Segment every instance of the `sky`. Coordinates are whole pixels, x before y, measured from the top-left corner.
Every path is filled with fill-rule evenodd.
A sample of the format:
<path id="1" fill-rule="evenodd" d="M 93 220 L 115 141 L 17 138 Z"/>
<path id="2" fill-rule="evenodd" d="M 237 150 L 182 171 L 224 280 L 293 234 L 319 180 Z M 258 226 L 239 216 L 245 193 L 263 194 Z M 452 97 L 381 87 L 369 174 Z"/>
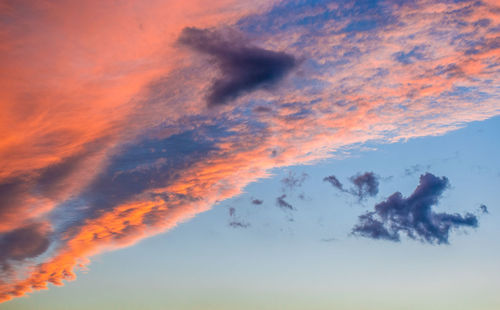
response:
<path id="1" fill-rule="evenodd" d="M 0 309 L 453 309 L 494 310 L 500 308 L 499 248 L 500 174 L 498 133 L 500 129 L 500 6 L 494 1 L 253 1 L 227 0 L 201 1 L 33 1 L 0 1 L 0 303 Z"/>

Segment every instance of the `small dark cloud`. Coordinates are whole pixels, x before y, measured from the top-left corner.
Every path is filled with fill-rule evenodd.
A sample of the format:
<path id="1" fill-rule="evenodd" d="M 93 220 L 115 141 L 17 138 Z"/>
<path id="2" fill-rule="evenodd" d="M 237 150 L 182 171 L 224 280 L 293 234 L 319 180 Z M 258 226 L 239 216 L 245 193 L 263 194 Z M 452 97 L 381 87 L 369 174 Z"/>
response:
<path id="1" fill-rule="evenodd" d="M 343 187 L 343 184 L 338 180 L 336 176 L 332 175 L 324 178 L 323 181 L 328 182 L 333 186 L 338 189 L 342 191 L 345 191 Z"/>
<path id="2" fill-rule="evenodd" d="M 481 206 L 480 204 L 480 209 L 483 214 L 489 214 L 489 211 L 486 205 L 482 204 Z"/>
<path id="3" fill-rule="evenodd" d="M 359 174 L 350 178 L 351 182 L 355 185 L 355 190 L 351 192 L 361 200 L 369 196 L 372 197 L 376 196 L 378 193 L 379 182 L 378 177 L 372 172 L 366 172 L 363 174 Z"/>
<path id="4" fill-rule="evenodd" d="M 476 216 L 470 213 L 464 215 L 443 213 L 436 213 L 432 211 L 432 207 L 438 204 L 439 199 L 444 191 L 449 187 L 449 180 L 445 177 L 437 177 L 429 173 L 420 176 L 420 183 L 413 193 L 407 198 L 403 197 L 400 192 L 396 192 L 384 201 L 376 205 L 374 211 L 365 213 L 359 217 L 359 222 L 352 230 L 352 234 L 375 239 L 383 239 L 393 241 L 400 241 L 400 235 L 404 234 L 413 239 L 432 244 L 445 244 L 449 243 L 449 234 L 452 229 L 464 227 L 478 227 L 478 220 Z"/>
<path id="5" fill-rule="evenodd" d="M 231 217 L 235 215 L 235 208 L 234 207 L 230 207 L 229 210 L 229 216 L 231 216 Z"/>
<path id="6" fill-rule="evenodd" d="M 251 203 L 255 205 L 259 205 L 263 204 L 264 201 L 259 199 L 253 198 L 251 201 Z"/>
<path id="7" fill-rule="evenodd" d="M 281 196 L 276 198 L 276 205 L 280 207 L 281 208 L 285 209 L 294 210 L 293 206 L 289 203 L 284 200 L 286 197 L 286 195 L 284 194 Z"/>
<path id="8" fill-rule="evenodd" d="M 208 106 L 212 106 L 221 105 L 242 95 L 256 90 L 261 88 L 268 89 L 275 85 L 287 75 L 297 64 L 297 60 L 292 55 L 281 52 L 272 51 L 249 45 L 244 39 L 227 34 L 206 29 L 200 29 L 192 27 L 188 27 L 183 29 L 178 41 L 182 44 L 196 51 L 213 57 L 220 71 L 220 76 L 212 84 L 207 95 L 207 100 Z"/>
<path id="9" fill-rule="evenodd" d="M 0 266 L 4 271 L 9 268 L 9 263 L 13 261 L 21 261 L 26 259 L 33 258 L 43 253 L 48 249 L 50 242 L 48 235 L 49 233 L 48 225 L 41 223 L 34 223 L 11 231 L 0 236 Z"/>
<path id="10" fill-rule="evenodd" d="M 344 186 L 338 179 L 335 175 L 331 175 L 324 178 L 323 181 L 330 183 L 334 187 L 343 192 L 349 193 L 359 198 L 360 201 L 367 197 L 372 197 L 378 195 L 379 180 L 378 176 L 372 172 L 366 172 L 360 175 L 360 173 L 349 178 L 352 183 L 353 183 L 353 187 L 349 189 L 344 188 Z"/>
<path id="11" fill-rule="evenodd" d="M 303 173 L 300 175 L 296 175 L 295 173 L 291 172 L 289 172 L 287 176 L 281 180 L 282 186 L 283 184 L 283 189 L 286 190 L 292 191 L 302 186 L 309 174 Z"/>

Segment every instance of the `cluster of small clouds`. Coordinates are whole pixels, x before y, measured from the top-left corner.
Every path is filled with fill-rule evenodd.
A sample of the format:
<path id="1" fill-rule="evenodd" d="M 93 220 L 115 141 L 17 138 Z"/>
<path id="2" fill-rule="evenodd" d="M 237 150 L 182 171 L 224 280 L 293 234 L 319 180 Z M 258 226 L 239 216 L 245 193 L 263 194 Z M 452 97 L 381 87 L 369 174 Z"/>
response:
<path id="1" fill-rule="evenodd" d="M 346 189 L 342 183 L 338 179 L 335 175 L 331 175 L 324 178 L 323 181 L 330 183 L 334 187 L 343 192 L 351 194 L 357 197 L 360 201 L 368 197 L 373 197 L 377 195 L 379 191 L 379 179 L 381 178 L 372 172 L 366 172 L 362 174 L 360 173 L 349 178 L 349 180 L 353 185 L 353 187 Z"/>
<path id="2" fill-rule="evenodd" d="M 230 220 L 228 224 L 230 227 L 237 228 L 247 228 L 251 226 L 251 224 L 247 222 L 245 222 L 239 219 L 236 214 L 236 210 L 234 207 L 230 207 L 229 210 L 229 214 Z"/>
<path id="3" fill-rule="evenodd" d="M 297 176 L 294 172 L 290 171 L 289 171 L 288 175 L 281 179 L 281 182 L 283 187 L 283 191 L 293 191 L 302 186 L 308 177 L 308 173 L 303 173 Z"/>
<path id="4" fill-rule="evenodd" d="M 449 244 L 450 231 L 462 228 L 476 228 L 479 224 L 478 216 L 469 212 L 463 215 L 455 213 L 435 213 L 432 207 L 436 207 L 443 193 L 449 186 L 449 180 L 445 177 L 437 177 L 430 173 L 421 174 L 419 185 L 409 197 L 405 197 L 399 192 L 392 194 L 385 200 L 375 205 L 374 210 L 359 216 L 359 222 L 352 230 L 352 235 L 360 236 L 373 239 L 380 239 L 400 242 L 402 235 L 431 244 Z M 348 193 L 360 199 L 368 197 L 375 197 L 379 191 L 379 177 L 373 172 L 366 172 L 352 175 L 349 179 L 353 186 L 347 190 L 335 175 L 326 176 L 323 180 L 342 192 Z M 293 190 L 302 185 L 308 174 L 303 174 L 298 179 L 295 173 L 290 172 L 280 182 Z M 283 194 L 276 198 L 276 206 L 286 211 L 292 211 L 297 210 L 286 199 L 287 195 Z M 230 227 L 247 228 L 249 224 L 235 219 L 235 209 L 230 207 L 229 212 L 231 218 Z M 479 207 L 479 214 L 489 214 L 488 207 L 482 203 Z"/>

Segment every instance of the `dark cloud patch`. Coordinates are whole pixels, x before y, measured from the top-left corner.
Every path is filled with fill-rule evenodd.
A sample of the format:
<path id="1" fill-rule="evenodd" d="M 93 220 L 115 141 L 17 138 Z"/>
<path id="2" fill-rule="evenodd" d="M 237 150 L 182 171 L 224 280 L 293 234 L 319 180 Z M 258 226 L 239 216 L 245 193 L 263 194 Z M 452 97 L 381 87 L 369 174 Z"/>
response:
<path id="1" fill-rule="evenodd" d="M 262 205 L 264 201 L 259 199 L 253 198 L 251 201 L 252 204 L 257 205 Z"/>
<path id="2" fill-rule="evenodd" d="M 330 183 L 334 187 L 343 192 L 351 194 L 359 198 L 359 200 L 363 200 L 367 197 L 372 197 L 378 195 L 379 180 L 378 176 L 372 172 L 366 172 L 362 174 L 360 173 L 349 178 L 352 183 L 353 183 L 353 187 L 347 190 L 342 183 L 338 179 L 335 175 L 331 175 L 324 178 L 323 181 Z"/>
<path id="3" fill-rule="evenodd" d="M 308 178 L 308 174 L 304 173 L 300 174 L 302 175 L 297 175 L 293 172 L 289 172 L 287 176 L 282 179 L 281 181 L 283 188 L 283 190 L 287 190 L 292 191 L 302 186 L 305 181 Z"/>
<path id="4" fill-rule="evenodd" d="M 4 226 L 10 226 L 14 223 L 23 224 L 23 220 L 26 220 L 34 206 L 35 201 L 42 201 L 46 199 L 57 201 L 69 196 L 77 185 L 74 183 L 85 183 L 85 177 L 80 177 L 78 182 L 71 182 L 71 178 L 88 169 L 87 165 L 92 162 L 92 159 L 102 150 L 105 145 L 106 141 L 97 141 L 97 142 L 86 144 L 84 150 L 63 159 L 45 168 L 34 171 L 29 175 L 25 175 L 7 179 L 0 180 L 0 231 L 4 230 Z"/>
<path id="5" fill-rule="evenodd" d="M 252 224 L 240 221 L 238 221 L 234 220 L 229 222 L 229 226 L 235 228 L 247 228 L 251 226 L 251 225 Z"/>
<path id="6" fill-rule="evenodd" d="M 234 207 L 230 207 L 229 210 L 229 216 L 231 217 L 235 215 L 235 208 Z"/>
<path id="7" fill-rule="evenodd" d="M 285 53 L 272 51 L 249 45 L 241 38 L 205 29 L 201 29 L 190 27 L 183 29 L 178 41 L 182 44 L 196 51 L 213 57 L 220 71 L 220 76 L 212 84 L 207 95 L 207 102 L 210 107 L 224 104 L 242 95 L 256 90 L 261 88 L 268 89 L 275 85 L 287 75 L 297 64 L 297 60 L 291 55 Z"/>
<path id="8" fill-rule="evenodd" d="M 489 214 L 489 211 L 486 205 L 482 204 L 481 206 L 480 204 L 480 209 L 483 214 Z"/>
<path id="9" fill-rule="evenodd" d="M 433 212 L 432 207 L 438 204 L 439 199 L 444 191 L 449 187 L 449 180 L 445 177 L 437 177 L 429 173 L 420 176 L 420 183 L 413 193 L 407 198 L 403 197 L 400 192 L 396 192 L 384 201 L 376 205 L 374 211 L 365 213 L 359 217 L 359 222 L 352 230 L 352 234 L 375 239 L 383 239 L 393 241 L 400 241 L 400 235 L 404 234 L 412 239 L 418 240 L 432 244 L 445 244 L 449 243 L 449 234 L 451 230 L 463 227 L 478 227 L 478 220 L 476 216 L 470 213 L 463 215 L 458 214 L 438 213 Z"/>
<path id="10" fill-rule="evenodd" d="M 363 174 L 359 174 L 350 178 L 351 182 L 354 184 L 355 188 L 352 192 L 355 195 L 361 200 L 369 196 L 372 197 L 376 196 L 378 193 L 379 182 L 378 177 L 372 172 L 366 172 Z"/>
<path id="11" fill-rule="evenodd" d="M 283 209 L 294 210 L 294 208 L 291 204 L 284 200 L 286 197 L 286 195 L 284 194 L 281 196 L 276 198 L 276 205 L 281 208 Z"/>
<path id="12" fill-rule="evenodd" d="M 341 191 L 345 191 L 345 190 L 342 183 L 338 180 L 336 176 L 332 175 L 324 178 L 323 181 L 328 182 L 333 186 Z"/>
<path id="13" fill-rule="evenodd" d="M 9 268 L 10 262 L 17 261 L 21 261 L 26 259 L 33 258 L 45 252 L 48 248 L 50 244 L 50 241 L 48 237 L 49 230 L 47 224 L 38 223 L 34 223 L 11 231 L 0 236 L 0 266 L 4 272 Z"/>

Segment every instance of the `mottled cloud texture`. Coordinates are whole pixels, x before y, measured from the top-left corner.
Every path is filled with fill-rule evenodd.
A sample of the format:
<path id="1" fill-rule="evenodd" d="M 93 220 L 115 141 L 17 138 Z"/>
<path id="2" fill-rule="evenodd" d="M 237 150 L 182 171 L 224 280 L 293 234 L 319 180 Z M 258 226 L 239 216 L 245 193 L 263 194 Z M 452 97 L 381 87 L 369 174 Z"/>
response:
<path id="1" fill-rule="evenodd" d="M 392 241 L 399 241 L 402 233 L 410 238 L 429 243 L 445 244 L 449 242 L 449 234 L 452 229 L 478 227 L 478 218 L 473 213 L 466 213 L 465 215 L 445 213 L 436 213 L 431 209 L 438 204 L 439 199 L 443 193 L 449 186 L 449 180 L 445 177 L 437 177 L 429 173 L 420 176 L 420 183 L 412 194 L 406 198 L 399 192 L 394 193 L 384 201 L 374 206 L 374 211 L 359 216 L 359 223 L 354 227 L 352 232 L 356 235 L 376 239 L 384 239 Z"/>
<path id="2" fill-rule="evenodd" d="M 217 202 L 238 195 L 247 184 L 268 176 L 272 168 L 310 163 L 336 155 L 337 149 L 369 142 L 389 143 L 421 136 L 444 134 L 472 121 L 483 120 L 499 114 L 499 54 L 500 12 L 496 1 L 394 1 L 378 2 L 356 1 L 272 1 L 213 0 L 208 7 L 203 0 L 108 2 L 92 1 L 54 1 L 4 2 L 0 7 L 0 197 L 0 302 L 74 279 L 76 269 L 85 267 L 93 255 L 129 246 L 149 236 L 163 232 L 207 209 Z M 474 226 L 472 217 L 432 213 L 438 231 L 413 232 L 415 237 L 436 242 L 447 242 L 447 229 L 460 225 Z"/>

